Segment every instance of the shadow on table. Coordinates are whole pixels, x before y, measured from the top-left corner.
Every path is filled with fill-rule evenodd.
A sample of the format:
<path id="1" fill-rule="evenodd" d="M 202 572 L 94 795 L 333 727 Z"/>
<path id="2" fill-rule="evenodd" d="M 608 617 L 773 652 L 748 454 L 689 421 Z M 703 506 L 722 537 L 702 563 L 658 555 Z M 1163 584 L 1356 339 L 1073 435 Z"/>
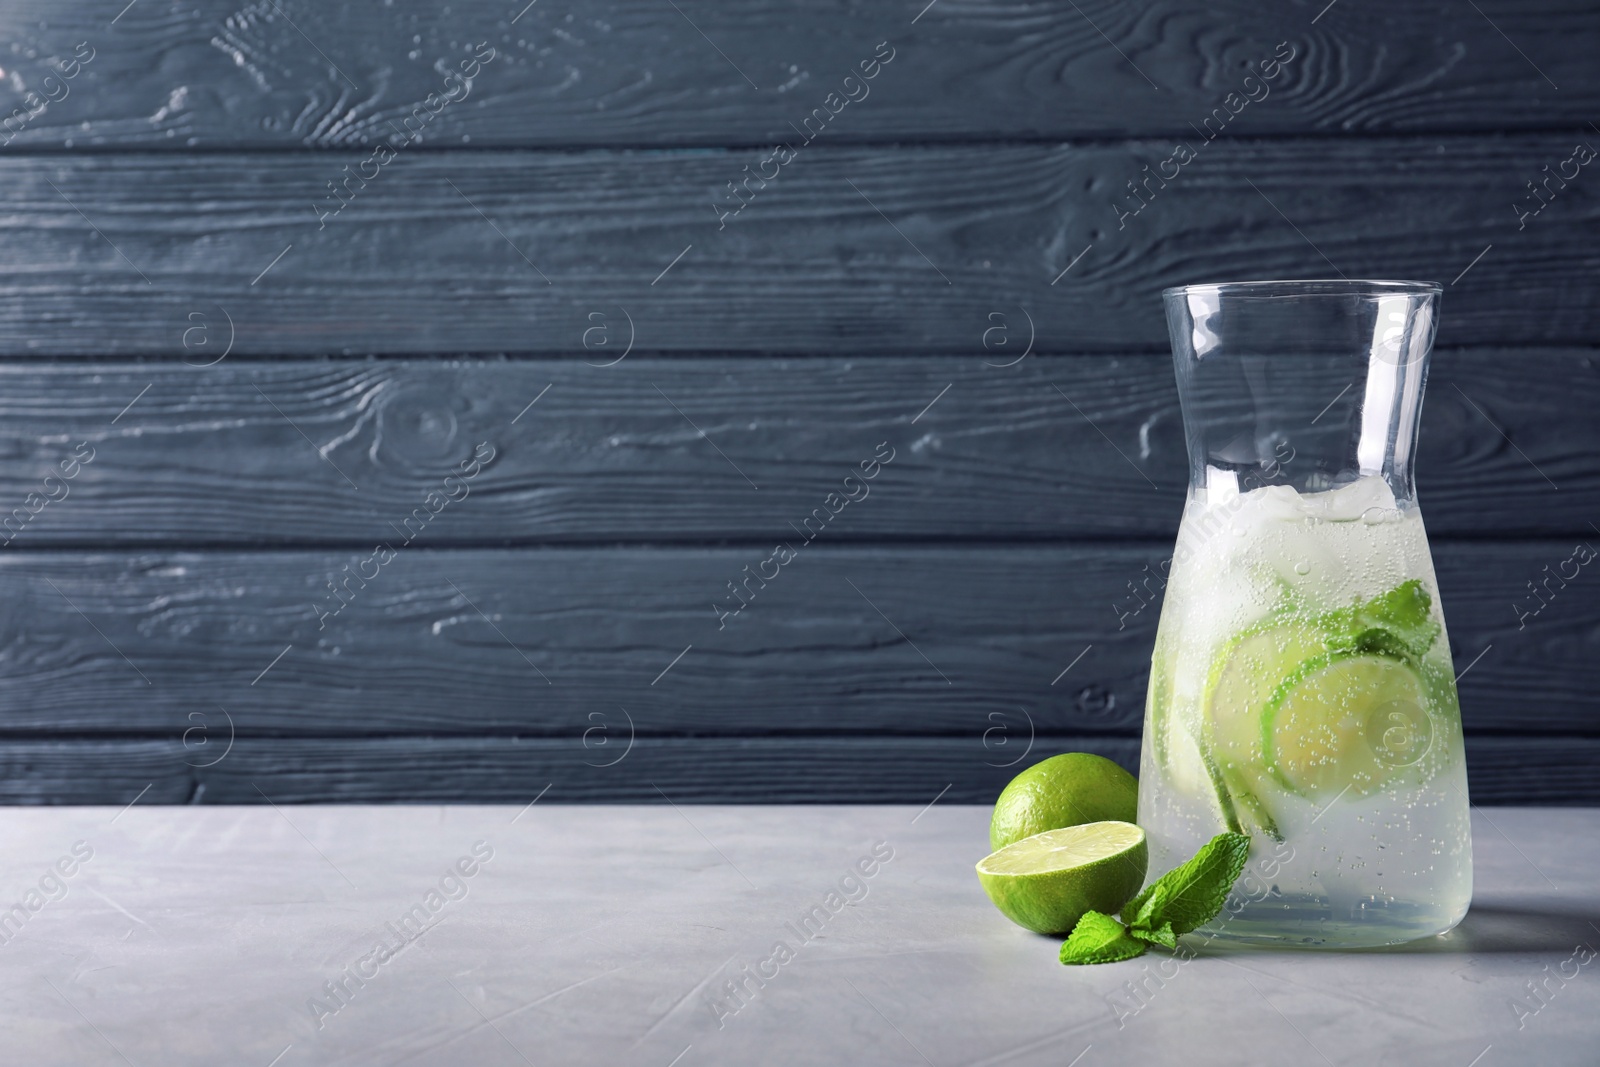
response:
<path id="1" fill-rule="evenodd" d="M 1580 913 L 1555 907 L 1523 906 L 1517 907 L 1475 903 L 1461 923 L 1447 934 L 1399 945 L 1361 951 L 1380 953 L 1468 953 L 1572 951 L 1579 943 L 1600 943 L 1600 915 Z"/>
<path id="2" fill-rule="evenodd" d="M 1474 904 L 1463 921 L 1447 934 L 1391 946 L 1352 949 L 1328 948 L 1319 951 L 1365 954 L 1569 952 L 1579 944 L 1600 945 L 1600 914 L 1584 913 L 1552 905 L 1508 906 L 1495 903 Z M 1221 956 L 1260 953 L 1305 952 L 1307 946 L 1216 942 L 1199 948 L 1200 954 Z"/>

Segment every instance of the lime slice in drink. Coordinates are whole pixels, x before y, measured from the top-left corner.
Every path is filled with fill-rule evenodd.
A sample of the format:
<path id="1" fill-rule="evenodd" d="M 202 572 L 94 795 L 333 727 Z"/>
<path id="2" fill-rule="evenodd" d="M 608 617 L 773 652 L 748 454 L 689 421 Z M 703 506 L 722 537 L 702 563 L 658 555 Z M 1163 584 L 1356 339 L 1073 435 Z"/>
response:
<path id="1" fill-rule="evenodd" d="M 1240 634 L 1216 659 L 1207 687 L 1205 735 L 1214 758 L 1227 769 L 1259 766 L 1260 723 L 1264 709 L 1284 680 L 1297 673 L 1303 664 L 1328 653 L 1327 638 L 1320 628 L 1305 619 L 1277 619 Z"/>
<path id="2" fill-rule="evenodd" d="M 1209 677 L 1202 719 L 1202 754 L 1217 771 L 1219 800 L 1226 814 L 1230 799 L 1241 814 L 1251 816 L 1271 837 L 1278 834 L 1262 797 L 1279 788 L 1310 797 L 1349 791 L 1359 796 L 1379 790 L 1420 759 L 1433 739 L 1429 694 L 1441 690 L 1423 679 L 1423 658 L 1441 631 L 1431 612 L 1433 598 L 1415 578 L 1361 604 L 1308 616 L 1284 610 L 1235 637 L 1217 657 Z"/>
<path id="3" fill-rule="evenodd" d="M 1317 797 L 1348 791 L 1361 797 L 1385 787 L 1403 768 L 1415 763 L 1427 749 L 1432 733 L 1427 687 L 1414 669 L 1401 660 L 1381 655 L 1336 653 L 1310 661 L 1279 688 L 1261 721 L 1264 767 L 1281 785 L 1302 796 Z"/>
<path id="4" fill-rule="evenodd" d="M 1149 858 L 1144 831 L 1130 822 L 1102 821 L 1053 830 L 1027 837 L 990 854 L 976 865 L 978 877 L 989 897 L 1005 915 L 1020 926 L 1041 933 L 1069 933 L 1087 910 L 1114 914 L 1142 887 Z"/>
<path id="5" fill-rule="evenodd" d="M 1243 633 L 1217 658 L 1209 680 L 1203 726 L 1205 748 L 1214 774 L 1221 778 L 1219 794 L 1231 794 L 1233 799 L 1268 835 L 1277 838 L 1277 827 L 1258 795 L 1268 776 L 1264 763 L 1262 722 L 1272 697 L 1285 680 L 1297 673 L 1305 663 L 1328 654 L 1327 635 L 1314 619 L 1276 617 Z"/>

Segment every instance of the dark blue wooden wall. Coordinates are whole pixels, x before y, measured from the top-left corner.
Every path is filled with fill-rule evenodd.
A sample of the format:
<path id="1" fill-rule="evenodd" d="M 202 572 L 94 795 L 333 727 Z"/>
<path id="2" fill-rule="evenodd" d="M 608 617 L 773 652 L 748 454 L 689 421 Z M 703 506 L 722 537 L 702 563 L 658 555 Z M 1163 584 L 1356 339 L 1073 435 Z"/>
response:
<path id="1" fill-rule="evenodd" d="M 1026 761 L 1076 747 L 1134 763 L 1157 606 L 1134 597 L 1174 538 L 1186 468 L 1158 290 L 1198 280 L 1341 275 L 1435 279 L 1447 285 L 1418 470 L 1458 666 L 1475 798 L 1487 801 L 1600 801 L 1600 572 L 1567 562 L 1600 537 L 1598 189 L 1600 9 L 1570 0 L 1288 3 L 607 0 L 437 4 L 274 0 L 18 0 L 0 9 L 0 181 L 6 204 L 0 298 L 0 799 L 26 803 L 475 799 L 788 800 L 986 800 Z"/>

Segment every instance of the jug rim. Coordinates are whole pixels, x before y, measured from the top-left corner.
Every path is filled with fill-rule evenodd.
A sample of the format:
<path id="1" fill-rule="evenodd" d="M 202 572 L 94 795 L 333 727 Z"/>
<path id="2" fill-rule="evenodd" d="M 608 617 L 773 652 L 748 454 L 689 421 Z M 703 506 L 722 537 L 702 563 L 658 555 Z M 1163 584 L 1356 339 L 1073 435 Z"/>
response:
<path id="1" fill-rule="evenodd" d="M 1162 296 L 1168 298 L 1200 293 L 1262 299 L 1317 296 L 1350 296 L 1395 294 L 1440 295 L 1443 288 L 1440 283 L 1429 281 L 1378 279 L 1287 279 L 1232 281 L 1195 284 L 1165 288 Z"/>

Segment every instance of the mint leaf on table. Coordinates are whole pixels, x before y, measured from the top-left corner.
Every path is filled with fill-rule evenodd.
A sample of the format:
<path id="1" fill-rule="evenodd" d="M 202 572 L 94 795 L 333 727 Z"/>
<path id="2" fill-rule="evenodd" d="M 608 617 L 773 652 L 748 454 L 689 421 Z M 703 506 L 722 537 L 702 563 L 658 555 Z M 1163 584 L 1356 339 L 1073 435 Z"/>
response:
<path id="1" fill-rule="evenodd" d="M 1128 934 L 1132 937 L 1154 944 L 1160 945 L 1170 950 L 1176 950 L 1176 935 L 1170 921 L 1164 921 L 1157 930 L 1138 926 L 1129 927 Z"/>
<path id="2" fill-rule="evenodd" d="M 1250 838 L 1244 834 L 1224 833 L 1216 836 L 1185 863 L 1170 871 L 1144 890 L 1124 907 L 1122 914 L 1131 935 L 1165 944 L 1165 936 L 1186 934 L 1214 918 L 1221 910 L 1248 857 Z"/>
<path id="3" fill-rule="evenodd" d="M 1161 884 L 1161 879 L 1147 887 L 1122 908 L 1121 917 L 1128 925 L 1147 930 L 1155 929 L 1162 921 L 1155 918 L 1156 914 L 1165 907 L 1169 894 L 1166 888 Z"/>
<path id="4" fill-rule="evenodd" d="M 1177 937 L 1192 931 L 1215 917 L 1221 910 L 1248 857 L 1250 836 L 1238 833 L 1220 833 L 1187 862 L 1168 872 L 1126 904 L 1120 920 L 1096 911 L 1086 911 L 1062 946 L 1059 959 L 1062 964 L 1097 964 L 1127 960 L 1143 954 L 1151 943 L 1175 950 Z"/>
<path id="5" fill-rule="evenodd" d="M 1092 964 L 1116 962 L 1136 957 L 1147 951 L 1145 942 L 1129 936 L 1121 922 L 1111 916 L 1092 910 L 1085 913 L 1074 928 L 1070 936 L 1062 945 L 1059 958 L 1062 964 Z"/>

